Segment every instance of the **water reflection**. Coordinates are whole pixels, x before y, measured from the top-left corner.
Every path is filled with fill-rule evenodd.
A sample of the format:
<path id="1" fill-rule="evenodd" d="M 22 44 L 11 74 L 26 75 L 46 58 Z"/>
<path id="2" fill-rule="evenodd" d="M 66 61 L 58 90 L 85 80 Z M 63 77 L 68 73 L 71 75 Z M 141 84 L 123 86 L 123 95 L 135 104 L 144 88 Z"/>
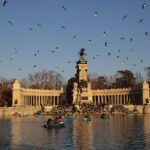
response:
<path id="1" fill-rule="evenodd" d="M 50 129 L 48 130 L 40 126 L 45 122 L 46 122 L 47 118 L 39 118 L 29 117 L 21 118 L 17 117 L 7 118 L 0 118 L 0 145 L 1 149 L 21 150 L 22 149 L 36 149 L 71 150 L 94 150 L 105 149 L 110 150 L 108 149 L 126 150 L 137 149 L 141 150 L 146 149 L 150 149 L 150 115 L 139 115 L 132 118 L 126 118 L 120 115 L 111 115 L 108 120 L 104 120 L 97 116 L 92 116 L 92 122 L 83 122 L 82 117 L 78 117 L 73 120 L 67 120 L 65 128 L 57 129 Z"/>

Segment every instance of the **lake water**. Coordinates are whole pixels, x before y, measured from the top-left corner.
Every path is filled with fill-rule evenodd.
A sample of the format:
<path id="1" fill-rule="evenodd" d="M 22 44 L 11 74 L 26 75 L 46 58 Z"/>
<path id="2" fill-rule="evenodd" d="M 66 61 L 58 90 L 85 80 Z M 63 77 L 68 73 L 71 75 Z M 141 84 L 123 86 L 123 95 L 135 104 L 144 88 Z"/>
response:
<path id="1" fill-rule="evenodd" d="M 104 120 L 97 116 L 92 116 L 92 122 L 83 122 L 81 116 L 79 116 L 73 120 L 67 120 L 65 128 L 55 129 L 46 129 L 40 126 L 47 121 L 47 117 L 42 118 L 28 117 L 22 117 L 0 118 L 0 150 L 47 150 L 45 149 L 52 150 L 111 150 L 150 150 L 150 115 L 137 115 L 132 118 L 127 118 L 120 115 L 111 115 L 108 120 Z"/>

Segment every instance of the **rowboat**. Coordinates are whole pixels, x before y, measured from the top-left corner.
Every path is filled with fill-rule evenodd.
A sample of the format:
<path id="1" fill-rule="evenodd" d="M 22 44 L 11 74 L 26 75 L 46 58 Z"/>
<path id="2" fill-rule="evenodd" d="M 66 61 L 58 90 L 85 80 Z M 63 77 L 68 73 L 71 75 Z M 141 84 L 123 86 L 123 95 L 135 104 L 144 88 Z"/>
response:
<path id="1" fill-rule="evenodd" d="M 101 119 L 108 119 L 109 118 L 108 115 L 101 115 Z"/>
<path id="2" fill-rule="evenodd" d="M 28 115 L 24 114 L 20 114 L 19 117 L 26 117 Z"/>
<path id="3" fill-rule="evenodd" d="M 91 121 L 91 118 L 82 118 L 83 121 Z"/>
<path id="4" fill-rule="evenodd" d="M 134 117 L 134 114 L 124 114 L 124 117 Z"/>
<path id="5" fill-rule="evenodd" d="M 75 116 L 63 116 L 60 118 L 65 119 L 75 119 L 77 117 Z"/>
<path id="6" fill-rule="evenodd" d="M 35 115 L 36 118 L 43 118 L 45 116 L 43 115 Z"/>
<path id="7" fill-rule="evenodd" d="M 75 116 L 68 116 L 69 119 L 75 119 L 77 117 Z"/>
<path id="8" fill-rule="evenodd" d="M 56 124 L 50 125 L 44 124 L 43 127 L 46 128 L 58 128 L 65 127 L 65 122 L 61 122 L 60 124 Z"/>

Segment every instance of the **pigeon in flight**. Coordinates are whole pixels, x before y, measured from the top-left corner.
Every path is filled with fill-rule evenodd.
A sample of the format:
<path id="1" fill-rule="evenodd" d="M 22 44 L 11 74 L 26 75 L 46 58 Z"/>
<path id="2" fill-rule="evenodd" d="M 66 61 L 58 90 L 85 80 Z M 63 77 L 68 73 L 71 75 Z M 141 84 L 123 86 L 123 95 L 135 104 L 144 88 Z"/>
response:
<path id="1" fill-rule="evenodd" d="M 74 35 L 73 37 L 75 40 L 76 36 L 76 35 Z"/>
<path id="2" fill-rule="evenodd" d="M 40 28 L 41 28 L 42 25 L 38 24 L 37 23 L 37 27 Z"/>
<path id="3" fill-rule="evenodd" d="M 10 20 L 9 19 L 9 24 L 12 25 L 13 25 L 12 21 Z"/>
<path id="4" fill-rule="evenodd" d="M 105 48 L 107 48 L 107 42 L 105 42 Z"/>
<path id="5" fill-rule="evenodd" d="M 94 16 L 98 16 L 97 10 L 94 14 Z"/>
<path id="6" fill-rule="evenodd" d="M 29 28 L 30 31 L 34 29 L 33 28 Z"/>
<path id="7" fill-rule="evenodd" d="M 143 22 L 144 19 L 143 18 L 139 20 L 139 23 Z"/>
<path id="8" fill-rule="evenodd" d="M 91 45 L 92 41 L 92 40 L 88 40 L 88 41 Z"/>
<path id="9" fill-rule="evenodd" d="M 133 41 L 133 38 L 131 36 L 130 41 Z"/>
<path id="10" fill-rule="evenodd" d="M 144 9 L 146 7 L 146 3 L 143 3 L 142 5 L 142 9 Z"/>
<path id="11" fill-rule="evenodd" d="M 125 40 L 125 38 L 124 37 L 120 37 L 120 40 Z"/>
<path id="12" fill-rule="evenodd" d="M 123 19 L 127 18 L 127 15 L 125 15 L 124 14 Z"/>
<path id="13" fill-rule="evenodd" d="M 64 6 L 61 7 L 66 11 L 68 9 Z"/>
<path id="14" fill-rule="evenodd" d="M 104 30 L 103 36 L 105 37 L 106 36 L 106 32 Z"/>
<path id="15" fill-rule="evenodd" d="M 7 3 L 9 2 L 6 0 L 4 0 L 2 6 L 3 4 L 3 8 L 6 4 Z"/>
<path id="16" fill-rule="evenodd" d="M 148 32 L 145 32 L 146 37 L 148 34 Z"/>
<path id="17" fill-rule="evenodd" d="M 63 24 L 61 27 L 62 29 L 66 29 L 66 28 Z"/>

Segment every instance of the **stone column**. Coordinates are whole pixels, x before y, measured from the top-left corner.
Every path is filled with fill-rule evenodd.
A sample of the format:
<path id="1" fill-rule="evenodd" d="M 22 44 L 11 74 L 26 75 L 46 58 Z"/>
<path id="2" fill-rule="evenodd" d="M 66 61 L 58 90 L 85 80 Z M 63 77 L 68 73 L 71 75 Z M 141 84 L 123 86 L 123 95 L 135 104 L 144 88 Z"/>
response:
<path id="1" fill-rule="evenodd" d="M 103 103 L 104 102 L 103 99 L 103 94 L 101 97 L 101 102 Z"/>
<path id="2" fill-rule="evenodd" d="M 123 103 L 125 106 L 125 95 L 123 95 Z"/>
<path id="3" fill-rule="evenodd" d="M 142 86 L 142 103 L 145 104 L 150 104 L 150 97 L 149 92 L 150 88 L 149 90 L 149 85 L 146 81 L 145 79 Z"/>
<path id="4" fill-rule="evenodd" d="M 127 93 L 126 98 L 126 104 L 130 104 L 129 101 L 129 96 L 128 98 L 129 95 Z"/>
<path id="5" fill-rule="evenodd" d="M 118 105 L 118 95 L 116 95 L 116 105 Z"/>
<path id="6" fill-rule="evenodd" d="M 21 88 L 20 83 L 18 80 L 15 80 L 14 84 L 13 82 L 13 87 L 12 91 L 13 89 L 12 96 L 12 106 L 17 106 L 21 105 L 21 90 L 20 92 Z"/>
<path id="7" fill-rule="evenodd" d="M 54 107 L 55 105 L 56 100 L 55 102 L 55 96 L 53 96 L 53 103 Z"/>
<path id="8" fill-rule="evenodd" d="M 120 95 L 120 105 L 122 105 L 122 95 Z"/>
<path id="9" fill-rule="evenodd" d="M 100 104 L 100 101 L 99 96 L 98 94 L 98 98 L 97 101 L 98 99 L 98 104 Z"/>

